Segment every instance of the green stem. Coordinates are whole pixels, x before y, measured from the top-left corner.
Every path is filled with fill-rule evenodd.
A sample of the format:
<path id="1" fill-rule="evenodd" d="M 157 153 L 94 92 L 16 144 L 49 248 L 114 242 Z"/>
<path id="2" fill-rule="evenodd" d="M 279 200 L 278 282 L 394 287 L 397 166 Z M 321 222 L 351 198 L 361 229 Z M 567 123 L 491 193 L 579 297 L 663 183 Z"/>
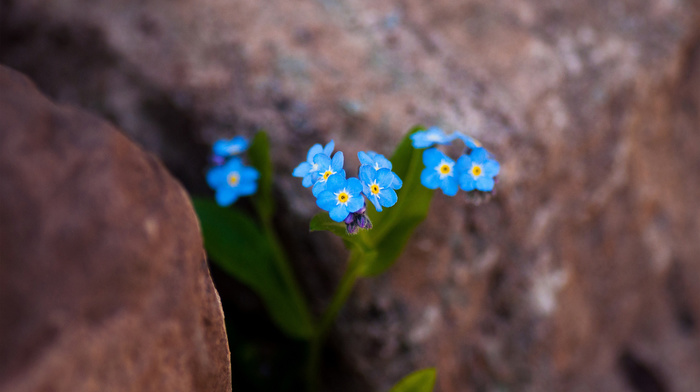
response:
<path id="1" fill-rule="evenodd" d="M 310 346 L 310 355 L 308 373 L 309 390 L 312 392 L 318 390 L 318 375 L 323 343 L 335 319 L 347 300 L 360 274 L 361 268 L 362 253 L 358 251 L 352 251 L 346 270 L 334 295 L 330 304 L 322 316 L 316 330 Z"/>

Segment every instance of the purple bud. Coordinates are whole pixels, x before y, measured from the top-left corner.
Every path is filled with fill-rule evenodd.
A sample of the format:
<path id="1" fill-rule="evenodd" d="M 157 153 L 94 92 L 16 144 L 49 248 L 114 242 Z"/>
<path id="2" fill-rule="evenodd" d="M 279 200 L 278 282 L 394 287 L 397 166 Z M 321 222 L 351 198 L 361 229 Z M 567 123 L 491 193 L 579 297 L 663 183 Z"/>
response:
<path id="1" fill-rule="evenodd" d="M 353 221 L 352 223 L 346 224 L 346 228 L 347 234 L 352 235 L 358 234 L 359 228 Z"/>
<path id="2" fill-rule="evenodd" d="M 211 155 L 210 157 L 210 161 L 212 165 L 216 166 L 220 166 L 224 164 L 226 160 L 224 159 L 226 158 L 216 155 Z"/>
<path id="3" fill-rule="evenodd" d="M 355 219 L 354 213 L 349 213 L 347 217 L 344 219 L 344 223 L 347 225 L 349 225 L 353 223 Z"/>
<path id="4" fill-rule="evenodd" d="M 357 224 L 360 228 L 368 230 L 372 229 L 372 224 L 369 218 L 364 214 L 362 214 L 357 216 L 356 221 Z"/>

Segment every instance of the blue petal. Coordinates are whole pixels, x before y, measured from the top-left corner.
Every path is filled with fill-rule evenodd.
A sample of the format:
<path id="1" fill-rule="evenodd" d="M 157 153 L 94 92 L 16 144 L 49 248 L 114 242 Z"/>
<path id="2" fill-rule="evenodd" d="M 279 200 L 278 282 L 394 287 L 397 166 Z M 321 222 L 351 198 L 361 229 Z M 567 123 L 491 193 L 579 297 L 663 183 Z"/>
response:
<path id="1" fill-rule="evenodd" d="M 392 163 L 382 155 L 380 154 L 376 154 L 378 155 L 375 159 L 375 164 L 378 163 L 380 168 L 386 168 L 391 170 L 392 168 Z"/>
<path id="2" fill-rule="evenodd" d="M 332 159 L 332 163 L 331 165 L 334 171 L 338 171 L 342 169 L 343 169 L 344 160 L 344 156 L 342 151 L 337 151 L 334 155 Z"/>
<path id="3" fill-rule="evenodd" d="M 465 173 L 470 169 L 472 165 L 472 161 L 470 157 L 466 154 L 461 156 L 460 157 L 457 161 L 455 167 L 455 171 L 456 169 L 458 173 L 460 173 L 464 172 Z"/>
<path id="4" fill-rule="evenodd" d="M 442 181 L 441 188 L 445 195 L 450 196 L 455 196 L 458 191 L 458 185 L 456 179 L 453 178 L 455 177 L 447 177 Z"/>
<path id="5" fill-rule="evenodd" d="M 314 184 L 314 177 L 315 177 L 313 173 L 309 173 L 304 177 L 302 181 L 302 184 L 306 189 Z"/>
<path id="6" fill-rule="evenodd" d="M 381 204 L 379 200 L 376 195 L 370 195 L 369 197 L 368 195 L 368 200 L 373 204 L 377 212 L 381 212 L 382 210 Z"/>
<path id="7" fill-rule="evenodd" d="M 328 185 L 327 181 L 317 181 L 313 186 L 312 190 L 312 194 L 316 197 L 319 197 L 320 193 L 327 190 L 328 188 L 327 183 Z"/>
<path id="8" fill-rule="evenodd" d="M 257 180 L 260 176 L 259 172 L 254 168 L 252 167 L 244 167 L 240 169 L 241 180 L 243 181 L 248 180 Z"/>
<path id="9" fill-rule="evenodd" d="M 207 182 L 211 188 L 215 189 L 220 187 L 226 183 L 226 177 L 227 171 L 222 167 L 214 167 L 207 172 L 206 177 Z"/>
<path id="10" fill-rule="evenodd" d="M 346 188 L 349 193 L 354 196 L 359 196 L 363 189 L 362 184 L 357 178 L 352 177 L 352 178 L 347 179 L 347 186 Z"/>
<path id="11" fill-rule="evenodd" d="M 345 178 L 345 174 L 337 173 L 330 176 L 326 181 L 327 185 L 327 189 L 333 192 L 338 192 L 347 186 L 347 181 Z"/>
<path id="12" fill-rule="evenodd" d="M 365 205 L 364 199 L 359 193 L 357 194 L 352 196 L 348 202 L 346 203 L 346 207 L 348 212 L 355 212 L 359 210 Z"/>
<path id="13" fill-rule="evenodd" d="M 333 140 L 331 140 L 323 149 L 323 153 L 329 156 L 331 155 L 334 149 L 334 145 L 335 145 Z"/>
<path id="14" fill-rule="evenodd" d="M 439 174 L 432 168 L 427 168 L 422 171 L 421 176 L 421 183 L 427 188 L 432 189 L 436 189 L 440 185 Z"/>
<path id="15" fill-rule="evenodd" d="M 236 188 L 240 196 L 246 196 L 254 194 L 257 190 L 257 183 L 255 182 L 243 182 L 237 187 Z"/>
<path id="16" fill-rule="evenodd" d="M 311 170 L 312 166 L 309 162 L 303 162 L 297 166 L 294 170 L 292 174 L 295 178 L 296 177 L 302 178 L 306 176 L 310 170 Z"/>
<path id="17" fill-rule="evenodd" d="M 359 170 L 360 178 L 361 181 L 366 184 L 370 184 L 374 181 L 376 173 L 376 171 L 370 166 L 361 166 Z"/>
<path id="18" fill-rule="evenodd" d="M 337 201 L 336 197 L 334 193 L 326 190 L 326 191 L 320 193 L 317 198 L 316 202 L 318 206 L 322 209 L 326 211 L 330 211 L 332 209 L 337 205 Z"/>
<path id="19" fill-rule="evenodd" d="M 313 163 L 317 164 L 319 167 L 319 171 L 323 171 L 327 170 L 327 168 L 331 167 L 331 161 L 330 157 L 322 153 L 320 153 L 315 155 L 312 159 L 313 159 Z"/>
<path id="20" fill-rule="evenodd" d="M 248 142 L 243 136 L 237 136 L 229 140 L 220 140 L 216 142 L 213 146 L 213 150 L 216 155 L 223 157 L 227 157 L 239 154 L 244 151 L 248 148 Z"/>
<path id="21" fill-rule="evenodd" d="M 381 188 L 385 188 L 389 187 L 392 183 L 394 179 L 393 173 L 390 169 L 384 168 L 377 171 L 376 177 L 377 183 Z"/>
<path id="22" fill-rule="evenodd" d="M 442 160 L 446 160 L 452 161 L 438 150 L 434 148 L 424 150 L 423 157 L 423 162 L 425 166 L 432 169 L 438 165 Z"/>
<path id="23" fill-rule="evenodd" d="M 466 173 L 462 173 L 459 178 L 459 184 L 460 186 L 463 190 L 468 192 L 474 190 L 476 187 L 476 182 L 471 175 L 472 174 Z"/>
<path id="24" fill-rule="evenodd" d="M 471 159 L 476 163 L 482 163 L 487 159 L 489 154 L 488 153 L 484 148 L 479 147 L 474 149 L 473 150 L 470 155 Z"/>
<path id="25" fill-rule="evenodd" d="M 323 147 L 319 144 L 314 144 L 309 150 L 307 154 L 307 162 L 312 163 L 313 163 L 313 158 L 318 154 L 323 152 Z"/>
<path id="26" fill-rule="evenodd" d="M 493 179 L 488 177 L 481 176 L 480 178 L 476 180 L 476 189 L 487 192 L 493 190 L 494 185 L 495 183 Z"/>
<path id="27" fill-rule="evenodd" d="M 362 151 L 358 152 L 358 158 L 361 164 L 362 165 L 366 165 L 373 166 L 374 164 L 374 159 L 371 158 L 366 152 Z"/>
<path id="28" fill-rule="evenodd" d="M 228 206 L 232 204 L 236 201 L 238 197 L 238 191 L 234 188 L 226 187 L 222 187 L 217 190 L 215 197 L 216 200 L 219 205 L 224 207 Z"/>
<path id="29" fill-rule="evenodd" d="M 497 175 L 500 171 L 500 165 L 498 161 L 493 160 L 489 159 L 484 165 L 484 175 L 487 177 L 493 177 Z"/>
<path id="30" fill-rule="evenodd" d="M 401 179 L 397 174 L 392 172 L 393 178 L 393 180 L 390 186 L 393 189 L 397 190 L 401 188 L 403 183 Z"/>
<path id="31" fill-rule="evenodd" d="M 347 217 L 349 213 L 347 209 L 344 205 L 341 204 L 331 210 L 329 216 L 330 214 L 331 219 L 337 222 L 341 222 Z"/>
<path id="32" fill-rule="evenodd" d="M 460 132 L 455 132 L 454 134 L 456 138 L 458 138 L 462 140 L 465 144 L 465 145 L 471 149 L 475 149 L 476 148 L 481 147 L 481 144 L 475 139 Z"/>
<path id="33" fill-rule="evenodd" d="M 392 189 L 388 188 L 390 189 L 383 189 L 380 194 L 381 194 L 381 199 L 380 201 L 382 206 L 386 207 L 390 207 L 396 204 L 398 198 L 396 192 Z"/>

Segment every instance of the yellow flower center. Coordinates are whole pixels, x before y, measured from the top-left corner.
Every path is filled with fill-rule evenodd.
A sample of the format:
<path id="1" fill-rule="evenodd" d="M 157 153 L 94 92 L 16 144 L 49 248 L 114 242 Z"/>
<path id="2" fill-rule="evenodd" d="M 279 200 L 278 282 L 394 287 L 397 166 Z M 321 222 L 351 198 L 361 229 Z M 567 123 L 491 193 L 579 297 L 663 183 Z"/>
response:
<path id="1" fill-rule="evenodd" d="M 330 170 L 325 171 L 322 177 L 324 181 L 328 179 L 328 177 L 335 173 L 333 171 L 329 169 Z"/>
<path id="2" fill-rule="evenodd" d="M 473 177 L 479 177 L 483 172 L 482 166 L 474 164 L 470 170 L 471 173 Z"/>
<path id="3" fill-rule="evenodd" d="M 374 195 L 378 194 L 380 191 L 380 186 L 379 188 L 378 184 L 372 184 L 370 187 L 370 192 Z"/>
<path id="4" fill-rule="evenodd" d="M 235 187 L 240 183 L 240 174 L 237 172 L 230 172 L 227 177 L 227 181 L 230 186 Z"/>
<path id="5" fill-rule="evenodd" d="M 442 174 L 445 175 L 450 173 L 452 169 L 450 165 L 446 163 L 442 163 L 439 167 L 438 171 Z"/>
<path id="6" fill-rule="evenodd" d="M 350 198 L 350 195 L 344 190 L 336 194 L 337 200 L 339 204 L 344 204 L 348 202 Z"/>

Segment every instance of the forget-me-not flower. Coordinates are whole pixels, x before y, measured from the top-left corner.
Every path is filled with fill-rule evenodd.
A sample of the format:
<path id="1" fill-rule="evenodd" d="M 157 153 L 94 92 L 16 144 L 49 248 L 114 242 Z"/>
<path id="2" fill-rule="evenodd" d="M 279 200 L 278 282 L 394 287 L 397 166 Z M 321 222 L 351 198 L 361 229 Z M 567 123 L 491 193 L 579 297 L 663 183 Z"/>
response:
<path id="1" fill-rule="evenodd" d="M 448 135 L 441 129 L 437 127 L 432 127 L 426 130 L 416 132 L 410 136 L 412 140 L 412 144 L 414 148 L 427 148 L 432 146 L 435 144 L 448 144 L 458 136 L 454 135 Z"/>
<path id="2" fill-rule="evenodd" d="M 459 174 L 459 185 L 463 190 L 468 191 L 477 190 L 487 192 L 492 191 L 495 185 L 494 178 L 500 171 L 500 165 L 496 160 L 492 159 L 489 153 L 483 148 L 478 147 L 473 149 L 469 155 L 463 155 L 458 159 L 457 166 Z"/>
<path id="3" fill-rule="evenodd" d="M 362 167 L 367 166 L 372 168 L 376 171 L 385 168 L 391 170 L 392 168 L 392 163 L 381 154 L 372 151 L 362 152 L 364 151 L 358 152 L 358 157 Z M 401 188 L 403 183 L 400 177 L 396 173 L 392 172 L 392 176 L 393 178 L 391 184 L 389 185 L 392 189 L 397 190 Z"/>
<path id="4" fill-rule="evenodd" d="M 316 144 L 310 148 L 307 154 L 307 160 L 296 167 L 293 172 L 293 176 L 303 178 L 302 183 L 303 187 L 310 187 L 318 180 L 320 167 L 314 161 L 314 157 L 319 154 L 323 154 L 330 158 L 334 148 L 334 142 L 332 139 L 324 148 L 320 144 Z"/>
<path id="5" fill-rule="evenodd" d="M 326 185 L 324 190 L 317 195 L 317 205 L 324 210 L 329 211 L 330 218 L 337 222 L 343 222 L 349 215 L 362 209 L 365 204 L 364 199 L 361 194 L 362 192 L 362 183 L 356 178 L 345 179 L 345 173 L 335 173 L 327 178 L 325 182 Z"/>
<path id="6" fill-rule="evenodd" d="M 222 139 L 217 141 L 213 146 L 213 151 L 216 156 L 225 158 L 237 155 L 243 152 L 248 148 L 249 144 L 247 139 L 241 136 L 237 136 L 229 140 Z"/>
<path id="7" fill-rule="evenodd" d="M 317 197 L 320 193 L 326 189 L 328 178 L 335 174 L 341 174 L 344 179 L 346 174 L 343 168 L 344 162 L 344 156 L 341 150 L 334 154 L 332 160 L 327 154 L 316 154 L 313 159 L 314 164 L 318 166 L 318 178 L 313 186 L 312 191 L 313 195 Z"/>
<path id="8" fill-rule="evenodd" d="M 382 212 L 382 207 L 390 207 L 397 203 L 397 194 L 391 187 L 394 177 L 390 169 L 386 168 L 382 168 L 378 170 L 374 170 L 371 166 L 361 166 L 359 172 L 364 194 L 372 203 L 378 212 Z"/>
<path id="9" fill-rule="evenodd" d="M 216 192 L 215 199 L 220 206 L 228 206 L 232 204 L 241 196 L 253 195 L 257 189 L 257 181 L 259 177 L 259 172 L 254 168 L 243 165 L 242 161 L 238 157 L 233 157 L 223 165 L 211 168 L 207 174 L 206 179 L 208 183 Z"/>
<path id="10" fill-rule="evenodd" d="M 445 195 L 454 196 L 458 190 L 458 183 L 455 168 L 455 162 L 450 158 L 435 148 L 424 150 L 423 157 L 423 161 L 426 167 L 421 174 L 421 182 L 426 188 L 433 189 L 441 188 Z"/>

